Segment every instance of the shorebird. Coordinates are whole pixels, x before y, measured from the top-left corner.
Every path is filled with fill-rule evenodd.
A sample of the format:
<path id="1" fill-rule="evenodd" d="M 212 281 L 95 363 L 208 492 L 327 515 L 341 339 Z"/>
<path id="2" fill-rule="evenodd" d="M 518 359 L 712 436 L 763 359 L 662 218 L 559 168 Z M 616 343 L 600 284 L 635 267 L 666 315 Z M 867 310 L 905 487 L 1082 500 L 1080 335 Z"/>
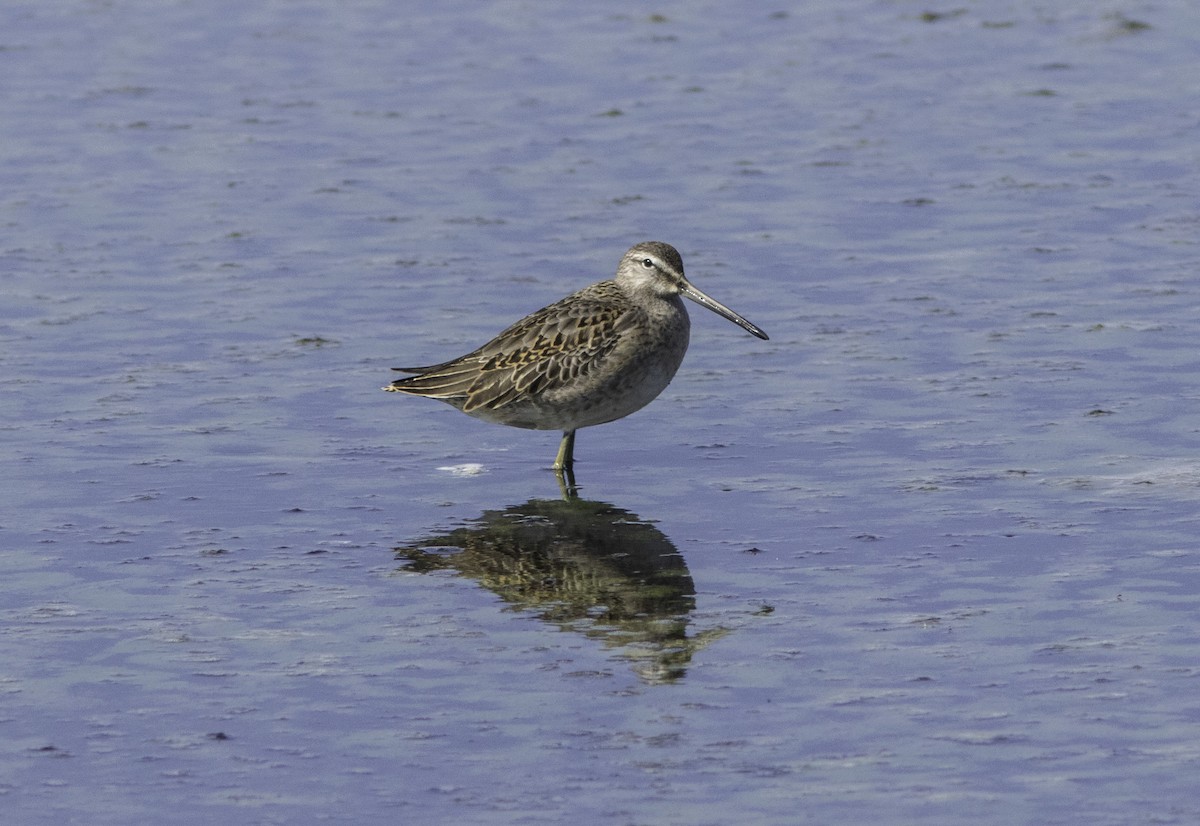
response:
<path id="1" fill-rule="evenodd" d="M 760 339 L 769 339 L 765 332 L 688 282 L 679 253 L 665 242 L 642 242 L 630 248 L 621 259 L 614 278 L 591 285 L 521 319 L 481 347 L 461 357 L 432 366 L 393 369 L 414 375 L 397 380 L 382 389 L 441 400 L 478 419 L 521 428 L 563 431 L 563 436 L 553 468 L 559 475 L 572 473 L 576 430 L 620 419 L 646 406 L 664 390 L 678 370 L 689 343 L 690 323 L 681 295 L 730 320 Z"/>

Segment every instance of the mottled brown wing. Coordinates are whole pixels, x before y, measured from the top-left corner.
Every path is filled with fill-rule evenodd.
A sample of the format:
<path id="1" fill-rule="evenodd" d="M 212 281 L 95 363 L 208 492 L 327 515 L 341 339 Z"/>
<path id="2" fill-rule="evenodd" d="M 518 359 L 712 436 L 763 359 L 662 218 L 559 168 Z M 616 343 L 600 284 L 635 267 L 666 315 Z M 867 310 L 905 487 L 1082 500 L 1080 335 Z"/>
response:
<path id="1" fill-rule="evenodd" d="M 502 333 L 479 350 L 476 355 L 480 362 L 477 376 L 468 389 L 464 413 L 480 407 L 500 408 L 514 401 L 554 391 L 582 378 L 600 367 L 624 335 L 629 309 L 625 304 L 602 300 L 604 296 L 594 296 L 595 288 L 582 292 L 535 313 Z"/>
<path id="2" fill-rule="evenodd" d="M 392 382 L 395 390 L 442 399 L 458 406 L 466 413 L 483 407 L 497 409 L 515 401 L 561 388 L 599 368 L 624 336 L 632 309 L 612 282 L 602 282 L 546 307 L 521 320 L 475 351 L 455 360 L 426 368 L 411 368 L 420 375 Z"/>

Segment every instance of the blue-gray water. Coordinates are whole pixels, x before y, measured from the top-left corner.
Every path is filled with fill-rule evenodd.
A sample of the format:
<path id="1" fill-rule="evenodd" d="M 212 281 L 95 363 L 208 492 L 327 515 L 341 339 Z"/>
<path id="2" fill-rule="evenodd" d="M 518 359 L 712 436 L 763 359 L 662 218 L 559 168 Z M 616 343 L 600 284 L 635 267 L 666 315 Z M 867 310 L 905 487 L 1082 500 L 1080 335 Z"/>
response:
<path id="1" fill-rule="evenodd" d="M 23 2 L 0 7 L 0 567 L 0 808 L 11 823 L 895 823 L 1188 824 L 1200 820 L 1199 419 L 1200 11 L 1190 1 L 927 4 L 877 0 L 786 5 L 346 2 Z M 439 404 L 379 392 L 393 366 L 458 356 L 525 313 L 611 273 L 626 246 L 650 237 L 676 244 L 695 283 L 769 331 L 766 343 L 695 307 L 691 351 L 673 385 L 642 413 L 578 435 L 582 504 L 564 509 L 549 467 L 559 436 L 487 426 Z"/>

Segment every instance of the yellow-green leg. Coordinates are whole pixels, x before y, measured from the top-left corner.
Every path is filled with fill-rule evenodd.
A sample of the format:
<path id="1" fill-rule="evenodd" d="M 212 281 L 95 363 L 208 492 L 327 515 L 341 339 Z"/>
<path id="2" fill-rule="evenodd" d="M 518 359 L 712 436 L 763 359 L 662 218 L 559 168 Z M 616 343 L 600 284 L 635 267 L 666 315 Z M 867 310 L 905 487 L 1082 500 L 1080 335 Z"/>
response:
<path id="1" fill-rule="evenodd" d="M 573 468 L 573 451 L 575 439 L 575 430 L 564 431 L 563 436 L 553 468 L 556 472 L 569 471 Z"/>
<path id="2" fill-rule="evenodd" d="M 578 498 L 577 487 L 573 472 L 573 453 L 575 430 L 565 432 L 553 467 L 557 478 L 563 499 L 569 501 Z"/>

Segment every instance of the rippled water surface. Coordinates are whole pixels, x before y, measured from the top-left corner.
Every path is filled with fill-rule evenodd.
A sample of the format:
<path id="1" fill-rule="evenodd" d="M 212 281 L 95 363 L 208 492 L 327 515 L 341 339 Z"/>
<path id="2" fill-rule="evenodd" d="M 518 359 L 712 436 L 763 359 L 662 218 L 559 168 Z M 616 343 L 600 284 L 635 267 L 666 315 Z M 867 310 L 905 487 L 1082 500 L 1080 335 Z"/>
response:
<path id="1" fill-rule="evenodd" d="M 0 487 L 0 805 L 13 823 L 1045 823 L 1196 823 L 1200 758 L 1198 301 L 1200 13 L 1191 3 L 983 2 L 941 7 L 883 0 L 772 5 L 499 3 L 125 2 L 62 0 L 0 7 Z M 771 333 L 766 343 L 695 307 L 690 353 L 672 386 L 642 413 L 578 434 L 579 501 L 564 502 L 549 468 L 559 435 L 488 426 L 434 402 L 380 393 L 393 365 L 436 362 L 467 351 L 522 315 L 610 273 L 629 244 L 654 237 L 678 246 L 694 282 Z"/>

